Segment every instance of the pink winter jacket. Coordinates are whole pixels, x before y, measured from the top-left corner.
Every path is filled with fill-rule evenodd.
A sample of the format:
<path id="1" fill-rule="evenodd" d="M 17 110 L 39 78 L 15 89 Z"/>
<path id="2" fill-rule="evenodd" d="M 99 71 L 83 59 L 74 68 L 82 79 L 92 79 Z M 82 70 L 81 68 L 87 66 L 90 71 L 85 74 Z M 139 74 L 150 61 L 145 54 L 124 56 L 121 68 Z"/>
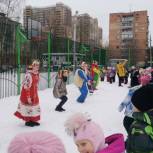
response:
<path id="1" fill-rule="evenodd" d="M 106 136 L 105 143 L 109 145 L 105 148 L 97 152 L 98 153 L 124 153 L 125 149 L 124 138 L 122 134 L 115 134 L 111 135 L 107 137 Z"/>

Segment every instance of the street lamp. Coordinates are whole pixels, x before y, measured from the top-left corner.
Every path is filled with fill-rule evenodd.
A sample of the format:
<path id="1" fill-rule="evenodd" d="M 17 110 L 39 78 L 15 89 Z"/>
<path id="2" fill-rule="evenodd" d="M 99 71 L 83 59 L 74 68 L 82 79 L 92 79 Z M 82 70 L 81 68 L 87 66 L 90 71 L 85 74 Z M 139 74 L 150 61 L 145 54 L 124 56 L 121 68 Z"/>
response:
<path id="1" fill-rule="evenodd" d="M 76 63 L 77 65 L 76 60 L 76 31 L 77 23 L 77 19 L 78 11 L 76 11 L 74 17 L 74 22 L 73 20 L 74 24 L 73 37 L 73 72 L 75 72 L 76 68 Z"/>

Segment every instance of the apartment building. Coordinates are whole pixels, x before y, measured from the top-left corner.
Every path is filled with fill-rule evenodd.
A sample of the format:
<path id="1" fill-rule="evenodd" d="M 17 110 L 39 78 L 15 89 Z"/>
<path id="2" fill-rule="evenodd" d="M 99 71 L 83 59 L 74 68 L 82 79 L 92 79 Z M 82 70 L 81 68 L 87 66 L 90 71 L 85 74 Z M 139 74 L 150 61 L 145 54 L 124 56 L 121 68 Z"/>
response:
<path id="1" fill-rule="evenodd" d="M 76 30 L 77 31 L 76 36 L 76 40 L 79 42 L 93 46 L 100 47 L 102 46 L 102 27 L 101 29 L 98 25 L 98 21 L 97 18 L 92 18 L 89 14 L 85 13 L 86 14 L 81 14 L 77 16 Z M 72 24 L 73 26 L 75 21 L 74 20 L 75 17 L 73 17 L 72 20 Z M 72 33 L 73 33 L 74 28 L 72 25 Z"/>
<path id="2" fill-rule="evenodd" d="M 41 23 L 42 27 L 42 31 L 49 32 L 51 31 L 56 37 L 66 37 L 70 38 L 72 37 L 71 30 L 72 19 L 71 14 L 71 9 L 67 6 L 62 3 L 58 3 L 54 6 L 41 8 L 37 8 L 29 6 L 26 7 L 24 11 L 24 27 L 27 27 L 29 21 L 28 19 L 36 20 L 37 21 Z"/>
<path id="3" fill-rule="evenodd" d="M 147 11 L 134 11 L 136 12 L 122 13 L 114 13 L 110 14 L 109 25 L 109 58 L 112 59 L 128 59 L 130 65 L 133 64 L 143 65 L 147 60 L 148 37 L 148 18 Z"/>

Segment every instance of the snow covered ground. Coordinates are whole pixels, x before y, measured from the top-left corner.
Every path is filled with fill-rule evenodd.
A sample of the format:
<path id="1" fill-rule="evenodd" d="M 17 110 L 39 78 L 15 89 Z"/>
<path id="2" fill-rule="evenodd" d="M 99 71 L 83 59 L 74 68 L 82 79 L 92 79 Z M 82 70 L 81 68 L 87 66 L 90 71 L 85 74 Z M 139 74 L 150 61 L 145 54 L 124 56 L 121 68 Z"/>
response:
<path id="1" fill-rule="evenodd" d="M 118 112 L 118 107 L 120 103 L 126 95 L 128 91 L 127 84 L 123 87 L 118 87 L 118 83 L 111 84 L 107 82 L 103 82 L 98 85 L 98 90 L 95 91 L 93 95 L 88 95 L 87 99 L 86 99 L 85 103 L 81 104 L 76 102 L 76 99 L 80 94 L 77 88 L 72 84 L 67 86 L 68 92 L 68 100 L 64 107 L 66 110 L 66 112 L 58 112 L 54 111 L 55 108 L 59 101 L 59 100 L 54 98 L 52 93 L 52 89 L 47 89 L 39 92 L 40 103 L 41 107 L 41 122 L 40 120 L 41 125 L 38 127 L 26 127 L 23 121 L 17 118 L 12 114 L 16 111 L 19 99 L 19 96 L 11 97 L 4 99 L 0 99 L 0 153 L 7 153 L 7 148 L 11 140 L 16 134 L 24 132 L 36 131 L 40 130 L 49 131 L 59 136 L 62 140 L 65 146 L 67 153 L 78 153 L 77 149 L 73 141 L 73 138 L 67 135 L 64 128 L 64 123 L 67 118 L 72 114 L 76 112 L 88 112 L 93 120 L 99 124 L 100 124 L 103 129 L 105 136 L 111 135 L 111 134 L 119 132 L 123 133 L 126 138 L 126 133 L 123 127 L 122 122 L 124 114 Z"/>

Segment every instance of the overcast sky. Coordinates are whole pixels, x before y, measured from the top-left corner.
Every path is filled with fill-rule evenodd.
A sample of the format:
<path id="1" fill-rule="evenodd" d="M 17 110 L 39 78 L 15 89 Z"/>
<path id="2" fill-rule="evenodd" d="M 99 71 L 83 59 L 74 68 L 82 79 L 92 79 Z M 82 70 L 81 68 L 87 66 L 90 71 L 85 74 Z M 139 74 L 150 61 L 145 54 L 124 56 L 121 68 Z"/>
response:
<path id="1" fill-rule="evenodd" d="M 79 13 L 80 14 L 84 13 L 88 13 L 91 17 L 98 18 L 99 26 L 103 28 L 103 37 L 105 41 L 108 40 L 109 26 L 109 14 L 111 13 L 126 12 L 142 10 L 147 10 L 148 12 L 149 20 L 150 24 L 149 27 L 150 33 L 153 39 L 153 0 L 26 0 L 26 5 L 29 5 L 39 7 L 50 6 L 54 5 L 59 2 L 61 2 L 70 7 L 72 11 L 73 14 L 75 14 L 76 9 Z M 153 40 L 152 42 L 153 45 Z"/>

